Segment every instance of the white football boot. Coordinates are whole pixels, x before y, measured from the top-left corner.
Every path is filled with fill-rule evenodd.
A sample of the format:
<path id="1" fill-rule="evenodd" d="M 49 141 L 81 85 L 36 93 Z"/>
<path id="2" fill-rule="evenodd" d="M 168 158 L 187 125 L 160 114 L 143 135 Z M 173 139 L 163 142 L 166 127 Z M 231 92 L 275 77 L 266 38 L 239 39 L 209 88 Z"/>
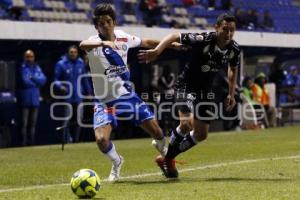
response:
<path id="1" fill-rule="evenodd" d="M 124 159 L 120 154 L 119 158 L 120 156 L 120 162 L 118 163 L 113 162 L 110 174 L 107 180 L 109 181 L 107 182 L 111 182 L 111 183 L 116 181 L 119 180 L 120 176 L 120 174 L 121 168 L 124 162 Z"/>

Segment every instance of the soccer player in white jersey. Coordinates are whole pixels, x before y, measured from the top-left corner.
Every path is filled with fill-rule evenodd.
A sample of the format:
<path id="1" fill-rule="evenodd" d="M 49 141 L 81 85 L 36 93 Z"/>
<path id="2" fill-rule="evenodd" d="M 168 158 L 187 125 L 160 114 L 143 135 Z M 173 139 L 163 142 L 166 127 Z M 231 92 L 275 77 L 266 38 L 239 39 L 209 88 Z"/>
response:
<path id="1" fill-rule="evenodd" d="M 120 30 L 115 30 L 116 20 L 116 14 L 113 8 L 108 4 L 100 4 L 95 7 L 93 22 L 98 34 L 80 43 L 80 48 L 86 51 L 89 59 L 89 63 L 91 71 L 95 97 L 100 102 L 95 104 L 94 127 L 96 142 L 101 152 L 105 154 L 112 162 L 112 168 L 109 176 L 108 181 L 113 182 L 119 179 L 121 167 L 124 161 L 123 157 L 117 153 L 115 146 L 110 140 L 111 130 L 117 126 L 117 122 L 116 117 L 131 117 L 131 121 L 138 125 L 148 133 L 155 139 L 155 146 L 160 153 L 164 154 L 166 150 L 164 134 L 155 119 L 153 114 L 146 104 L 133 92 L 129 82 L 130 75 L 127 66 L 127 54 L 129 48 L 137 47 L 154 48 L 160 42 L 155 40 L 145 39 L 130 35 Z"/>

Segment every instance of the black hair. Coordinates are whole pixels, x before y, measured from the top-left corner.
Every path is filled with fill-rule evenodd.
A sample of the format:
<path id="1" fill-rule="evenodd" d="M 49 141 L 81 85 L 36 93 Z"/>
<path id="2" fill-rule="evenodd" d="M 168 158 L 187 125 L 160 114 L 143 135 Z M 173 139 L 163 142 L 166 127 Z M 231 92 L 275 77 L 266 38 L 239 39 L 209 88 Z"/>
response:
<path id="1" fill-rule="evenodd" d="M 70 49 L 76 49 L 78 52 L 78 47 L 75 45 L 71 45 L 68 47 L 68 51 L 69 53 Z"/>
<path id="2" fill-rule="evenodd" d="M 216 24 L 219 25 L 221 25 L 224 20 L 227 22 L 233 22 L 237 23 L 236 17 L 232 14 L 230 13 L 223 13 L 218 16 Z"/>
<path id="3" fill-rule="evenodd" d="M 116 13 L 112 6 L 110 4 L 104 3 L 100 3 L 102 4 L 98 4 L 95 9 L 93 13 L 93 24 L 96 25 L 97 25 L 98 21 L 98 19 L 100 16 L 107 15 L 111 17 L 114 22 L 116 19 Z"/>
<path id="4" fill-rule="evenodd" d="M 245 76 L 242 82 L 242 85 L 243 87 L 247 87 L 247 84 L 249 80 L 251 80 L 253 79 L 249 76 Z"/>

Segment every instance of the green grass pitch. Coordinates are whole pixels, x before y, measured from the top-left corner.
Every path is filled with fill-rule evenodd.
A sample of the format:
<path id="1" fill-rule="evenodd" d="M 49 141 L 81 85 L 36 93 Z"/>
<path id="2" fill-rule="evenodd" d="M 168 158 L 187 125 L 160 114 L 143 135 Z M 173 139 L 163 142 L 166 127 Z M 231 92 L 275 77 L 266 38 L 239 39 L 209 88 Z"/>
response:
<path id="1" fill-rule="evenodd" d="M 86 143 L 67 145 L 63 153 L 58 145 L 4 149 L 0 149 L 0 199 L 44 200 L 77 199 L 70 189 L 69 181 L 74 172 L 82 168 L 89 168 L 95 170 L 102 180 L 100 192 L 96 195 L 96 199 L 119 200 L 168 200 L 250 200 L 295 200 L 300 199 L 300 126 L 296 126 L 258 131 L 233 132 L 210 134 L 207 140 L 177 158 L 182 163 L 177 165 L 180 172 L 179 180 L 166 180 L 161 174 L 153 159 L 157 154 L 151 144 L 150 138 L 146 139 L 128 140 L 115 141 L 116 149 L 124 156 L 125 160 L 121 176 L 124 177 L 118 183 L 110 184 L 105 181 L 110 171 L 110 162 L 99 152 L 95 143 Z"/>

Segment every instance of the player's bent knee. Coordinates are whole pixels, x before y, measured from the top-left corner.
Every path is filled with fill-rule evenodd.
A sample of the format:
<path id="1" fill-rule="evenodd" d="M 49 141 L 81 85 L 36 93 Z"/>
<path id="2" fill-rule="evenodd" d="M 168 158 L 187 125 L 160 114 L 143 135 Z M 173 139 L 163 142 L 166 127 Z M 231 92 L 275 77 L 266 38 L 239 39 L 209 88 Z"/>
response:
<path id="1" fill-rule="evenodd" d="M 108 138 L 107 138 L 102 135 L 98 136 L 96 136 L 96 143 L 99 144 L 104 144 L 109 142 Z"/>
<path id="2" fill-rule="evenodd" d="M 101 151 L 103 152 L 108 148 L 109 144 L 109 139 L 105 137 L 101 136 L 97 137 L 96 138 L 96 142 Z"/>
<path id="3" fill-rule="evenodd" d="M 109 143 L 109 138 L 106 134 L 102 133 L 100 132 L 102 131 L 96 131 L 95 135 L 95 139 L 97 144 L 104 147 L 108 145 Z"/>
<path id="4" fill-rule="evenodd" d="M 208 133 L 207 131 L 196 131 L 198 132 L 194 131 L 194 136 L 197 141 L 200 142 L 207 139 Z"/>

